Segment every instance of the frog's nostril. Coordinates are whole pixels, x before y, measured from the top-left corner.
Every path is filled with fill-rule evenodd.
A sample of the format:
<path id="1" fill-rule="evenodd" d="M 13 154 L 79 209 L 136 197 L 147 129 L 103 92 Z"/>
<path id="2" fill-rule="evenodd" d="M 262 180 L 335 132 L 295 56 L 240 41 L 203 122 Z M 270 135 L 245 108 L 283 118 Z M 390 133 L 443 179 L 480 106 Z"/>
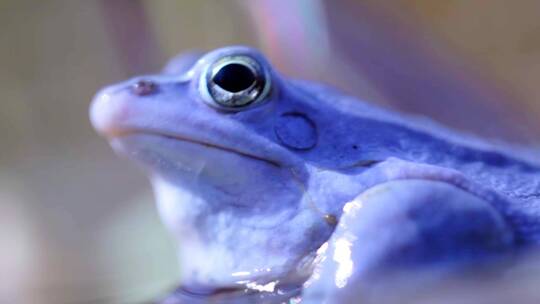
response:
<path id="1" fill-rule="evenodd" d="M 154 82 L 146 80 L 139 80 L 131 86 L 131 89 L 133 93 L 139 96 L 144 96 L 152 94 L 157 91 L 157 86 Z"/>

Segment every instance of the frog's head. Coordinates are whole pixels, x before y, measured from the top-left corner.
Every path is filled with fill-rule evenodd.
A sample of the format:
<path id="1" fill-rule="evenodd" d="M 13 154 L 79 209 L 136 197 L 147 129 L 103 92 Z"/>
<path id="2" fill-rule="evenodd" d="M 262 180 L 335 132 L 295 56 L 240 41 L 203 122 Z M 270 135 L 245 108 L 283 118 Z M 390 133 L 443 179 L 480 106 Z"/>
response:
<path id="1" fill-rule="evenodd" d="M 92 123 L 99 132 L 109 139 L 115 150 L 142 165 L 150 173 L 158 200 L 158 207 L 164 221 L 181 240 L 186 263 L 182 267 L 187 278 L 195 281 L 225 284 L 229 281 L 258 278 L 264 273 L 276 275 L 288 272 L 327 238 L 333 229 L 306 203 L 303 186 L 309 178 L 304 155 L 316 149 L 318 137 L 317 118 L 321 110 L 314 107 L 315 100 L 307 98 L 276 73 L 260 53 L 248 47 L 229 47 L 213 51 L 199 58 L 190 69 L 177 74 L 170 68 L 163 74 L 140 77 L 106 88 L 97 94 L 91 108 Z"/>

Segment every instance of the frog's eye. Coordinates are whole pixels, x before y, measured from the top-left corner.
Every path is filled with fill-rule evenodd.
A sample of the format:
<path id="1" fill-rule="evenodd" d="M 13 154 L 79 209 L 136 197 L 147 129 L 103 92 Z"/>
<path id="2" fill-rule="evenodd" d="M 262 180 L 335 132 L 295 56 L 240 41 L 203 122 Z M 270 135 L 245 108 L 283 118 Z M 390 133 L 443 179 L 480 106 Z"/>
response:
<path id="1" fill-rule="evenodd" d="M 228 110 L 238 110 L 247 107 L 265 98 L 270 88 L 270 79 L 268 71 L 261 66 L 255 59 L 244 55 L 237 55 L 224 57 L 211 64 L 206 71 L 202 74 L 199 89 L 204 100 L 214 106 Z"/>

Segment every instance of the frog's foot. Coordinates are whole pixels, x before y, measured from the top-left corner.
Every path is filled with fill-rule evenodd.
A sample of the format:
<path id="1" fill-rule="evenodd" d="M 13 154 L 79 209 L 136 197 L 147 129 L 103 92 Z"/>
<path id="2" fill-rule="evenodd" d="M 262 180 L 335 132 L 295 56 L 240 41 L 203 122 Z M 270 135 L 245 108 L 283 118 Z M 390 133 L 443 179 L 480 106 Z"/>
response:
<path id="1" fill-rule="evenodd" d="M 463 270 L 501 260 L 500 258 L 511 253 L 514 246 L 513 233 L 500 214 L 484 199 L 449 183 L 427 179 L 403 179 L 389 181 L 370 188 L 344 207 L 344 212 L 339 224 L 330 240 L 320 249 L 321 261 L 310 280 L 306 284 L 304 295 L 308 304 L 310 299 L 318 299 L 315 303 L 321 303 L 322 299 L 331 299 L 337 303 L 349 303 L 346 299 L 358 299 L 358 292 L 372 292 L 378 283 L 396 278 L 398 274 L 406 274 L 409 278 L 420 270 L 428 270 L 430 280 L 458 273 Z M 418 281 L 411 284 L 416 286 L 420 285 Z"/>

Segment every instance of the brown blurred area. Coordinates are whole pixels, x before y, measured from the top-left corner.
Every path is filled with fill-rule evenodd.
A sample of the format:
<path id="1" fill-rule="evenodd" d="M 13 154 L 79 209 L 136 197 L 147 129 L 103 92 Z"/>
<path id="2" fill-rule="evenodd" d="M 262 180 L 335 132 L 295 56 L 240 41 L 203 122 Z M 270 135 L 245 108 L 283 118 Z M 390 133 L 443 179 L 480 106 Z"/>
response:
<path id="1" fill-rule="evenodd" d="M 540 2 L 532 0 L 454 1 L 366 1 L 360 9 L 353 1 L 120 1 L 4 1 L 0 2 L 0 148 L 0 272 L 3 278 L 0 287 L 0 303 L 137 303 L 165 292 L 179 280 L 174 248 L 157 217 L 149 187 L 143 175 L 128 162 L 116 157 L 105 142 L 93 132 L 87 118 L 88 104 L 99 87 L 136 75 L 158 71 L 167 59 L 179 52 L 194 49 L 210 49 L 231 44 L 248 44 L 261 48 L 278 68 L 288 75 L 327 82 L 374 102 L 418 114 L 424 114 L 451 126 L 481 135 L 526 144 L 538 144 L 540 140 L 540 64 Z M 439 99 L 461 87 L 464 103 L 438 104 Z M 416 74 L 406 63 L 427 60 L 434 69 L 425 68 Z M 375 53 L 373 47 L 392 46 L 392 41 L 408 41 L 407 48 L 388 48 Z M 430 79 L 438 79 L 437 85 L 420 95 L 422 80 L 428 85 Z M 380 71 L 378 54 L 395 64 Z M 492 111 L 494 118 L 480 116 Z M 356 51 L 360 46 L 366 55 Z M 358 22 L 358 30 L 350 25 Z"/>

